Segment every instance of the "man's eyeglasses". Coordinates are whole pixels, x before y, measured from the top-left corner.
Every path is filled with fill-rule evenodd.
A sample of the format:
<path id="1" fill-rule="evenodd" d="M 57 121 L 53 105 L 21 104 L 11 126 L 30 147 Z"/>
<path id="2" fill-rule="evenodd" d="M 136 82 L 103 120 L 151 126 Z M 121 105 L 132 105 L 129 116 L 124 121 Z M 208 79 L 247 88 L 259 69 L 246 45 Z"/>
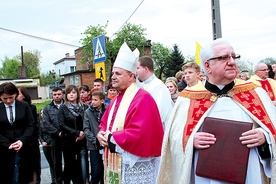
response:
<path id="1" fill-rule="evenodd" d="M 231 58 L 235 60 L 240 59 L 241 56 L 238 54 L 231 54 L 233 55 L 228 55 L 220 56 L 208 59 L 207 61 L 214 60 L 216 60 L 217 58 L 218 61 L 225 62 L 229 60 Z"/>
<path id="2" fill-rule="evenodd" d="M 267 69 L 261 69 L 256 71 L 262 71 L 269 72 L 271 70 Z"/>

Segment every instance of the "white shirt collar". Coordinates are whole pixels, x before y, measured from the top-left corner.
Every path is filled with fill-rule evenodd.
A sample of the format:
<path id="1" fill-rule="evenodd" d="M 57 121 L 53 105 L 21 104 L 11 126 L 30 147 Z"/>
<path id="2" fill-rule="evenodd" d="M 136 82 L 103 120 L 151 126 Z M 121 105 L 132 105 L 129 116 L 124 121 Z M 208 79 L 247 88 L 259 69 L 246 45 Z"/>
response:
<path id="1" fill-rule="evenodd" d="M 6 105 L 4 102 L 4 104 L 7 109 L 10 105 L 11 106 L 14 108 L 15 106 L 15 102 L 14 100 L 13 104 L 9 105 Z"/>
<path id="2" fill-rule="evenodd" d="M 154 73 L 153 75 L 148 78 L 148 79 L 144 81 L 144 84 L 147 84 L 151 82 L 155 77 Z"/>

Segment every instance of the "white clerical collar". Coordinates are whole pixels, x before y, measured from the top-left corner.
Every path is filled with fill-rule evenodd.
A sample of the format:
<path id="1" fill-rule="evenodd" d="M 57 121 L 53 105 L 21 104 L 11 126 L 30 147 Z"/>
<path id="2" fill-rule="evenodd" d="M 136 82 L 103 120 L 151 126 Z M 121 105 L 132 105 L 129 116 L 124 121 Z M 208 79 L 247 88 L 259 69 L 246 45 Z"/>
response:
<path id="1" fill-rule="evenodd" d="M 217 85 L 217 87 L 221 90 L 226 86 L 224 85 Z"/>
<path id="2" fill-rule="evenodd" d="M 148 80 L 143 81 L 144 84 L 147 84 L 151 82 L 155 77 L 155 75 L 153 73 L 152 76 L 147 79 Z"/>
<path id="3" fill-rule="evenodd" d="M 216 85 L 221 91 L 225 86 L 226 85 Z M 234 83 L 236 83 L 236 80 L 234 80 Z"/>

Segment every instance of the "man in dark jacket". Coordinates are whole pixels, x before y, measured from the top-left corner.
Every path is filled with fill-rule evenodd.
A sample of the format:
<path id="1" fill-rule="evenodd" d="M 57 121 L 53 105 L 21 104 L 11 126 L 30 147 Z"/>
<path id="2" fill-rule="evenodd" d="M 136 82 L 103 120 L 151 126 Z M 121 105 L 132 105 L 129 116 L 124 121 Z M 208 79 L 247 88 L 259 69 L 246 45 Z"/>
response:
<path id="1" fill-rule="evenodd" d="M 63 93 L 61 88 L 57 87 L 54 87 L 52 91 L 52 95 L 53 101 L 48 105 L 44 107 L 43 114 L 43 124 L 46 130 L 48 130 L 49 134 L 51 135 L 52 153 L 52 157 L 54 170 L 56 178 L 56 182 L 57 184 L 61 184 L 62 182 L 62 156 L 61 135 L 61 130 L 60 126 L 58 122 L 58 110 L 61 104 L 63 104 Z"/>

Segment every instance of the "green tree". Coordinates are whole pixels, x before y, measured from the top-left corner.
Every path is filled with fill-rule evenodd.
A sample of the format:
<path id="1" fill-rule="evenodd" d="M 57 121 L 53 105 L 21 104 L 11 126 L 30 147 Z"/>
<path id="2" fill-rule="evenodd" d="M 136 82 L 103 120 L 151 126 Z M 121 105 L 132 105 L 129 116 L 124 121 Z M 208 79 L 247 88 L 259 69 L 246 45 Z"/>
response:
<path id="1" fill-rule="evenodd" d="M 27 70 L 26 75 L 27 73 L 27 77 L 32 78 L 38 78 L 40 75 L 40 70 L 39 66 L 41 62 L 40 60 L 41 58 L 40 52 L 37 50 L 35 50 L 33 51 L 24 52 L 23 54 L 24 64 L 26 66 Z M 15 58 L 19 61 L 21 61 L 21 55 L 17 55 Z"/>
<path id="2" fill-rule="evenodd" d="M 40 86 L 46 86 L 52 84 L 54 84 L 57 79 L 56 80 L 55 74 L 56 73 L 52 73 L 50 70 L 49 72 L 41 74 L 40 79 Z"/>
<path id="3" fill-rule="evenodd" d="M 4 60 L 2 60 L 2 68 L 0 68 L 0 77 L 3 79 L 14 78 L 18 78 L 18 67 L 22 65 L 21 64 L 17 59 L 10 59 L 7 57 L 6 56 Z"/>
<path id="4" fill-rule="evenodd" d="M 272 64 L 276 64 L 276 58 L 268 57 L 264 59 L 259 62 L 264 62 L 264 63 L 272 65 Z"/>
<path id="5" fill-rule="evenodd" d="M 196 62 L 195 56 L 191 56 L 189 55 L 185 57 L 185 63 L 194 62 Z"/>
<path id="6" fill-rule="evenodd" d="M 144 55 L 144 46 L 147 45 L 146 40 L 147 42 L 146 36 L 145 38 L 146 32 L 145 34 L 146 28 L 144 28 L 140 25 L 130 24 L 132 23 L 128 23 L 123 26 L 122 30 L 115 34 L 116 38 L 113 41 L 113 48 L 116 53 L 115 55 L 117 55 L 118 52 L 121 45 L 125 42 L 126 42 L 131 49 L 132 50 L 138 48 L 140 52 L 140 55 Z"/>
<path id="7" fill-rule="evenodd" d="M 185 59 L 180 50 L 179 49 L 177 44 L 174 44 L 169 59 L 169 61 L 166 66 L 164 70 L 164 73 L 166 78 L 168 77 L 175 76 L 176 73 L 181 70 L 182 67 L 185 63 Z"/>
<path id="8" fill-rule="evenodd" d="M 81 34 L 85 35 L 85 38 L 81 39 L 81 42 L 83 46 L 81 53 L 82 55 L 81 62 L 83 63 L 87 63 L 87 61 L 90 65 L 93 61 L 93 39 L 97 37 L 98 36 L 102 35 L 106 35 L 106 29 L 108 25 L 108 21 L 105 26 L 99 26 L 101 25 L 93 26 L 88 26 L 88 28 L 82 33 Z M 106 39 L 108 39 L 107 37 Z M 107 53 L 108 55 L 108 52 Z"/>
<path id="9" fill-rule="evenodd" d="M 249 72 L 250 75 L 254 74 L 253 73 L 253 62 L 252 64 L 249 60 L 241 58 L 242 59 L 240 59 L 236 61 L 238 68 L 241 73 L 241 71 L 245 71 L 245 70 Z"/>
<path id="10" fill-rule="evenodd" d="M 127 43 L 131 50 L 133 50 L 137 48 L 140 52 L 140 56 L 144 55 L 144 46 L 148 45 L 147 44 L 147 40 L 145 36 L 146 35 L 145 31 L 147 30 L 140 25 L 137 25 L 129 23 L 128 23 L 124 25 L 120 31 L 114 34 L 116 39 L 112 40 L 111 45 L 112 49 L 109 50 L 110 58 L 110 73 L 111 75 L 113 65 L 114 63 L 119 50 L 122 44 L 125 42 Z"/>
<path id="11" fill-rule="evenodd" d="M 111 77 L 111 71 L 113 64 L 115 60 L 120 47 L 125 41 L 133 51 L 136 48 L 138 48 L 141 56 L 144 53 L 143 48 L 144 47 L 146 43 L 145 32 L 146 29 L 141 27 L 141 25 L 136 25 L 128 23 L 119 31 L 120 32 L 114 34 L 115 39 L 108 38 L 110 37 L 105 37 L 106 39 L 106 57 L 107 57 L 105 65 L 106 65 L 106 71 L 110 71 L 109 77 L 110 75 Z M 108 21 L 105 26 L 89 26 L 87 30 L 83 33 L 81 33 L 87 36 L 83 39 L 81 39 L 81 43 L 83 44 L 83 48 L 82 55 L 83 55 L 82 62 L 93 62 L 93 46 L 92 42 L 93 38 L 103 34 L 106 35 L 106 29 L 108 25 Z"/>
<path id="12" fill-rule="evenodd" d="M 143 53 L 143 48 L 146 44 L 145 31 L 146 29 L 141 27 L 141 25 L 136 25 L 128 23 L 119 31 L 119 32 L 114 34 L 115 39 L 108 38 L 110 37 L 105 37 L 106 39 L 106 44 L 107 60 L 114 61 L 116 57 L 120 47 L 125 41 L 132 50 L 136 49 L 137 47 L 142 55 Z M 93 61 L 93 45 L 92 40 L 98 36 L 102 35 L 102 34 L 106 35 L 106 29 L 108 25 L 108 21 L 105 26 L 96 25 L 98 26 L 90 26 L 84 31 L 85 38 L 81 39 L 81 42 L 83 46 L 83 50 L 82 52 L 83 56 L 82 58 L 85 62 L 88 61 Z"/>
<path id="13" fill-rule="evenodd" d="M 152 54 L 152 59 L 154 60 L 155 64 L 155 75 L 160 79 L 162 79 L 162 77 L 164 74 L 164 70 L 168 62 L 169 62 L 170 50 L 168 47 L 166 47 L 160 43 L 153 43 L 151 48 Z"/>

